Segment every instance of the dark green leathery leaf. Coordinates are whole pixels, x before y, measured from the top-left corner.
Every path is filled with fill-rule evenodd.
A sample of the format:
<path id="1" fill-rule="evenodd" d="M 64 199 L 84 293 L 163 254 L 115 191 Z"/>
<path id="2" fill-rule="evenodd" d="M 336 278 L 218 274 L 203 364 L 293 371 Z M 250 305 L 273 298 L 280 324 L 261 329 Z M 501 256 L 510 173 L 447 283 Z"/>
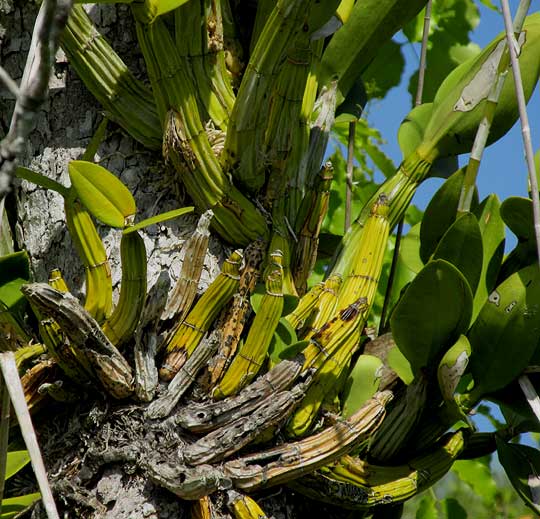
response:
<path id="1" fill-rule="evenodd" d="M 479 283 L 482 269 L 483 250 L 482 239 L 479 226 L 475 216 L 471 213 L 465 213 L 457 218 L 442 237 L 433 254 L 433 259 L 443 259 L 454 265 L 464 275 L 468 282 L 472 292 L 474 294 Z"/>
<path id="2" fill-rule="evenodd" d="M 470 357 L 471 350 L 469 342 L 466 336 L 461 335 L 454 345 L 445 353 L 439 365 L 437 374 L 439 385 L 443 398 L 448 401 L 453 401 L 453 396 L 461 377 L 465 371 Z"/>
<path id="3" fill-rule="evenodd" d="M 102 166 L 84 161 L 71 161 L 68 166 L 69 173 L 73 188 L 77 196 L 92 215 L 107 225 L 123 228 L 135 214 L 136 206 L 133 197 L 127 188 L 117 177 Z"/>
<path id="4" fill-rule="evenodd" d="M 482 201 L 475 211 L 482 237 L 483 251 L 482 270 L 477 290 L 474 297 L 473 314 L 473 322 L 495 286 L 504 253 L 505 235 L 505 227 L 500 212 L 500 202 L 496 194 L 491 194 Z"/>
<path id="5" fill-rule="evenodd" d="M 519 240 L 528 240 L 534 237 L 534 226 L 532 199 L 521 197 L 509 197 L 501 204 L 500 211 L 501 216 L 504 222 Z"/>
<path id="6" fill-rule="evenodd" d="M 445 350 L 455 342 L 468 328 L 472 313 L 472 295 L 468 282 L 456 267 L 443 260 L 435 260 L 429 262 L 408 287 L 393 313 L 390 321 L 393 335 L 396 343 L 411 365 L 413 371 L 416 375 L 423 369 L 432 366 L 434 361 L 438 361 Z"/>
<path id="7" fill-rule="evenodd" d="M 20 251 L 0 257 L 0 301 L 16 320 L 24 323 L 24 315 L 27 308 L 26 300 L 20 290 L 21 286 L 30 280 L 30 265 L 28 255 L 26 251 Z"/>
<path id="8" fill-rule="evenodd" d="M 383 362 L 377 357 L 370 355 L 364 354 L 359 356 L 356 362 L 350 371 L 345 382 L 342 399 L 342 417 L 347 418 L 353 414 L 370 398 L 375 394 L 379 386 Z"/>
<path id="9" fill-rule="evenodd" d="M 434 252 L 441 239 L 449 228 L 454 222 L 456 218 L 456 214 L 465 172 L 464 167 L 449 177 L 442 185 L 433 197 L 427 207 L 422 220 L 420 231 L 420 257 L 425 264 Z M 473 208 L 477 204 L 473 203 Z"/>
<path id="10" fill-rule="evenodd" d="M 468 334 L 472 349 L 470 367 L 475 383 L 474 394 L 481 395 L 501 389 L 517 377 L 529 363 L 540 339 L 540 321 L 538 317 L 540 309 L 540 273 L 537 265 L 533 265 L 516 272 L 495 288 L 484 305 Z"/>
<path id="11" fill-rule="evenodd" d="M 536 514 L 540 514 L 540 451 L 529 446 L 517 444 L 508 444 L 496 436 L 497 449 L 499 460 L 505 471 L 512 485 L 528 507 L 532 509 Z"/>

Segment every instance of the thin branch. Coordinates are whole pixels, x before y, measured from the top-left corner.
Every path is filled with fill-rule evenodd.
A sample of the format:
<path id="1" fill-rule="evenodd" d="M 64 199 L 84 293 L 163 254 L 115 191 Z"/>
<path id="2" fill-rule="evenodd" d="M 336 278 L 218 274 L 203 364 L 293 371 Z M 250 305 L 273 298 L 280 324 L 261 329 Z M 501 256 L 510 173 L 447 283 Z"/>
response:
<path id="1" fill-rule="evenodd" d="M 35 25 L 31 44 L 11 121 L 9 132 L 0 143 L 0 198 L 4 197 L 10 189 L 11 180 L 15 172 L 18 160 L 24 149 L 24 144 L 34 127 L 36 114 L 46 96 L 48 84 L 60 35 L 67 21 L 71 5 L 71 0 L 44 0 L 40 8 Z"/>
<path id="2" fill-rule="evenodd" d="M 432 0 L 429 0 L 426 6 L 426 10 L 424 18 L 423 32 L 421 50 L 418 81 L 415 102 L 415 106 L 419 106 L 422 102 L 426 68 L 427 56 L 427 47 L 429 36 L 430 25 L 432 4 Z"/>
<path id="3" fill-rule="evenodd" d="M 348 144 L 347 154 L 346 177 L 346 192 L 345 215 L 344 231 L 347 232 L 351 224 L 352 200 L 353 176 L 354 143 L 355 139 L 356 120 L 349 123 Z"/>
<path id="4" fill-rule="evenodd" d="M 14 408 L 23 438 L 30 456 L 32 466 L 41 492 L 42 500 L 48 519 L 59 519 L 59 517 L 50 487 L 48 482 L 46 469 L 42 458 L 37 439 L 26 402 L 22 385 L 19 376 L 13 352 L 9 351 L 10 352 L 0 353 L 0 368 Z"/>
<path id="5" fill-rule="evenodd" d="M 487 98 L 483 117 L 477 131 L 467 166 L 463 185 L 458 206 L 458 213 L 468 212 L 471 206 L 480 165 L 498 103 L 508 71 L 508 66 L 510 62 L 508 50 L 508 46 L 506 45 L 499 61 L 496 80 L 493 83 Z M 530 5 L 530 0 L 521 0 L 514 22 L 514 31 L 520 32 Z"/>
<path id="6" fill-rule="evenodd" d="M 532 195 L 534 224 L 538 259 L 540 263 L 540 204 L 538 188 L 534 159 L 534 154 L 531 137 L 531 133 L 526 106 L 526 102 L 516 48 L 517 44 L 515 37 L 509 8 L 507 0 L 502 0 L 503 15 L 505 24 L 506 33 L 514 79 L 514 83 L 520 118 L 527 166 Z"/>
<path id="7" fill-rule="evenodd" d="M 525 396 L 528 403 L 540 423 L 540 398 L 537 393 L 528 376 L 523 375 L 518 378 L 518 382 L 521 389 Z"/>
<path id="8" fill-rule="evenodd" d="M 509 7 L 508 0 L 501 0 L 507 41 L 514 80 L 514 84 L 519 112 L 530 186 L 533 205 L 533 213 L 535 234 L 537 250 L 537 261 L 540 261 L 540 204 L 536 171 L 534 160 L 534 154 L 523 86 L 517 52 L 518 44 L 515 37 L 515 26 L 513 26 Z M 527 375 L 522 375 L 518 381 L 521 388 L 531 408 L 540 423 L 540 398 Z M 520 16 L 524 17 L 523 9 L 520 9 L 516 17 Z"/>
<path id="9" fill-rule="evenodd" d="M 427 58 L 427 48 L 429 36 L 432 4 L 432 0 L 427 2 L 424 20 L 423 31 L 417 88 L 415 99 L 415 107 L 422 104 Z M 386 329 L 386 315 L 388 311 L 390 298 L 393 284 L 395 277 L 400 247 L 404 224 L 404 215 L 399 222 L 396 231 L 396 238 L 385 295 L 379 326 L 379 335 Z"/>
<path id="10" fill-rule="evenodd" d="M 5 480 L 7 461 L 7 456 L 9 436 L 10 410 L 10 402 L 9 393 L 4 378 L 0 376 L 1 397 L 0 426 L 0 514 L 2 509 L 2 501 L 4 496 Z"/>

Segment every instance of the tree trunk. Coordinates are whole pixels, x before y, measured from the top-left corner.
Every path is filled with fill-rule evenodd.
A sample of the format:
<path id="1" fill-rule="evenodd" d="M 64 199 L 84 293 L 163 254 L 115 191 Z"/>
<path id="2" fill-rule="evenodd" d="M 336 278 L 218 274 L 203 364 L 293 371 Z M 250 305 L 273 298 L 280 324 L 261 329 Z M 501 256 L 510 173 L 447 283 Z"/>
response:
<path id="1" fill-rule="evenodd" d="M 109 400 L 86 396 L 80 404 L 63 405 L 47 402 L 34 420 L 58 507 L 65 517 L 76 518 L 141 519 L 190 517 L 191 504 L 152 484 L 136 462 L 142 452 L 174 453 L 184 442 L 180 431 L 156 432 L 143 415 L 144 407 L 137 405 L 111 405 Z M 27 143 L 23 164 L 65 185 L 69 184 L 67 165 L 69 161 L 80 158 L 103 117 L 101 108 L 69 66 L 63 53 L 59 50 L 50 84 L 49 96 L 37 117 L 35 129 Z M 62 196 L 24 181 L 16 181 L 7 201 L 10 215 L 16 215 L 16 221 L 11 221 L 16 248 L 29 251 L 35 281 L 46 281 L 52 268 L 60 268 L 73 294 L 80 296 L 84 290 L 84 270 L 74 251 L 65 224 Z M 119 176 L 135 196 L 140 219 L 191 203 L 182 191 L 176 193 L 161 155 L 148 151 L 110 122 L 106 138 L 99 148 L 96 161 Z M 0 0 L 0 62 L 16 81 L 21 79 L 38 6 L 20 1 Z M 148 255 L 148 286 L 152 287 L 161 270 L 166 270 L 175 282 L 181 265 L 183 241 L 192 234 L 198 217 L 192 215 L 147 228 L 143 233 Z M 88 5 L 91 17 L 119 54 L 139 77 L 144 65 L 138 49 L 131 17 L 127 5 Z M 260 494 L 257 499 L 270 518 L 301 517 L 316 511 L 329 517 L 344 517 L 342 510 L 311 502 L 284 487 Z M 220 264 L 229 250 L 215 236 L 211 239 L 199 288 L 200 293 L 218 273 Z M 115 292 L 120 279 L 119 250 L 120 231 L 99 226 L 110 259 Z M 0 93 L 1 133 L 5 134 L 9 127 L 14 100 L 6 90 Z M 225 494 L 218 493 L 211 496 L 214 517 L 229 517 Z M 26 493 L 33 484 L 26 478 L 14 478 L 12 485 Z M 45 517 L 44 512 L 38 503 L 25 517 Z"/>

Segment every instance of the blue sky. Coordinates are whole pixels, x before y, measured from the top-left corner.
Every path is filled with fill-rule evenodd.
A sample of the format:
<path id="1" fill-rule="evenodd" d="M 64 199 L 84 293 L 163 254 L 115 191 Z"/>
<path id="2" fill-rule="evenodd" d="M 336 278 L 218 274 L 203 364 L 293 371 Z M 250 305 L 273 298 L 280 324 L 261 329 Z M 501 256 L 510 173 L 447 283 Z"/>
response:
<path id="1" fill-rule="evenodd" d="M 510 196 L 527 196 L 527 173 L 519 121 L 507 135 L 486 150 L 481 165 L 478 181 L 480 199 L 491 193 L 496 193 L 502 200 Z M 397 130 L 402 119 L 407 115 L 412 102 L 407 87 L 410 75 L 417 69 L 419 48 L 414 49 L 409 45 L 404 45 L 403 50 L 408 64 L 399 87 L 392 89 L 383 101 L 373 103 L 368 108 L 368 119 L 371 125 L 379 129 L 387 142 L 382 148 L 397 164 L 401 161 L 401 154 L 396 140 Z M 471 40 L 483 47 L 492 40 L 495 35 L 504 30 L 504 23 L 501 15 L 477 2 L 480 8 L 481 16 L 480 24 L 472 34 Z M 540 147 L 540 95 L 537 87 L 528 105 L 528 112 L 534 151 Z M 423 209 L 443 180 L 431 179 L 422 184 L 413 202 Z M 461 156 L 459 164 L 466 164 L 466 156 Z M 404 42 L 405 37 L 398 35 L 396 40 Z M 515 7 L 517 2 L 510 2 Z M 429 63 L 427 73 L 429 74 Z"/>

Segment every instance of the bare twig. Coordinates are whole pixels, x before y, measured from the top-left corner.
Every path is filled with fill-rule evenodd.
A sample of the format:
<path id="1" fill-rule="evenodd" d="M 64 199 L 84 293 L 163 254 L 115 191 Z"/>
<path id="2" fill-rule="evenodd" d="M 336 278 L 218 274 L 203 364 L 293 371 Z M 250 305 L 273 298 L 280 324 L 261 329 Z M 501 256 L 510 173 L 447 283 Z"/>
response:
<path id="1" fill-rule="evenodd" d="M 540 262 L 540 204 L 532 143 L 525 98 L 517 53 L 517 42 L 515 36 L 515 27 L 512 22 L 510 10 L 507 0 L 502 0 L 501 3 L 511 64 L 513 73 L 515 90 L 517 99 L 520 118 L 531 193 L 533 205 L 533 212 L 538 261 Z M 518 381 L 521 388 L 526 397 L 531 408 L 540 422 L 540 398 L 527 375 L 521 375 Z M 523 15 L 522 9 L 517 15 Z"/>
<path id="2" fill-rule="evenodd" d="M 9 131 L 5 138 L 0 143 L 0 199 L 9 191 L 11 180 L 14 174 L 19 156 L 22 154 L 25 141 L 34 127 L 36 113 L 46 96 L 49 79 L 59 38 L 67 20 L 71 6 L 71 0 L 44 0 L 40 8 L 36 22 L 22 80 L 19 89 Z"/>
<path id="3" fill-rule="evenodd" d="M 465 173 L 465 177 L 458 205 L 458 213 L 469 212 L 472 201 L 477 177 L 480 164 L 487 141 L 498 103 L 508 71 L 509 59 L 508 48 L 507 45 L 501 56 L 498 66 L 497 75 L 495 80 L 492 85 L 486 101 L 483 118 L 479 125 L 475 138 Z M 530 4 L 530 0 L 521 0 L 513 25 L 513 31 L 520 32 L 527 12 Z"/>
<path id="4" fill-rule="evenodd" d="M 25 444 L 30 455 L 32 465 L 40 490 L 42 497 L 42 501 L 47 514 L 48 519 L 59 519 L 59 517 L 50 487 L 47 478 L 47 473 L 43 461 L 25 398 L 24 393 L 16 365 L 14 353 L 10 352 L 0 353 L 0 368 L 14 408 Z"/>
<path id="5" fill-rule="evenodd" d="M 519 385 L 527 400 L 527 401 L 539 422 L 540 420 L 540 398 L 537 393 L 528 376 L 523 375 L 518 378 Z"/>
<path id="6" fill-rule="evenodd" d="M 396 231 L 396 238 L 385 295 L 379 326 L 379 335 L 382 334 L 386 327 L 386 317 L 390 300 L 391 293 L 396 271 L 404 223 L 404 215 L 399 222 Z M 429 36 L 432 2 L 432 0 L 427 1 L 424 19 L 423 32 L 417 89 L 415 100 L 415 106 L 419 106 L 422 102 L 426 67 L 427 47 Z"/>
<path id="7" fill-rule="evenodd" d="M 422 102 L 426 67 L 427 47 L 429 36 L 430 24 L 431 16 L 432 0 L 429 0 L 427 4 L 424 19 L 423 32 L 419 70 L 417 89 L 415 101 L 415 106 L 419 106 Z"/>
<path id="8" fill-rule="evenodd" d="M 0 375 L 1 397 L 0 433 L 0 514 L 2 509 L 2 502 L 4 494 L 6 469 L 7 463 L 7 456 L 9 436 L 10 408 L 10 404 L 9 393 L 4 379 Z"/>

